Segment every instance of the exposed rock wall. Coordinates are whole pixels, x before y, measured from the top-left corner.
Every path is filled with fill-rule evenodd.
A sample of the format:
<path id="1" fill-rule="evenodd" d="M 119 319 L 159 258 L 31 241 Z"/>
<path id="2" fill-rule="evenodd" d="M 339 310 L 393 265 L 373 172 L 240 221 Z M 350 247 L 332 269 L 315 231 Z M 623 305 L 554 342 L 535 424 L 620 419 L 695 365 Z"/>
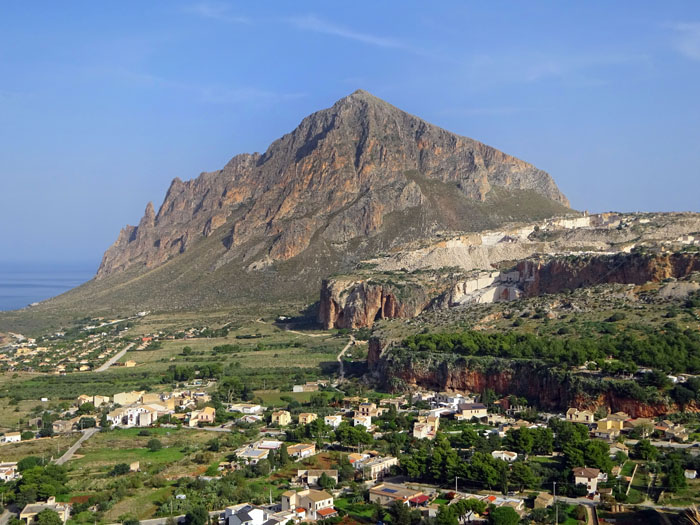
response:
<path id="1" fill-rule="evenodd" d="M 601 382 L 597 392 L 587 389 L 586 394 L 581 394 L 576 374 L 553 370 L 551 366 L 530 361 L 504 363 L 497 360 L 491 365 L 470 367 L 467 360 L 429 362 L 419 359 L 394 359 L 390 349 L 383 356 L 384 344 L 377 339 L 371 339 L 369 346 L 368 362 L 370 369 L 386 388 L 390 389 L 398 384 L 412 389 L 418 387 L 440 391 L 473 392 L 481 393 L 488 389 L 502 395 L 513 394 L 527 398 L 532 404 L 546 410 L 566 410 L 569 406 L 594 410 L 602 406 L 613 412 L 622 411 L 634 417 L 653 417 L 680 410 L 674 403 L 661 403 L 649 404 L 618 396 L 613 391 L 604 389 L 605 383 Z M 687 411 L 700 411 L 694 403 L 682 408 Z"/>
<path id="2" fill-rule="evenodd" d="M 562 257 L 543 259 L 529 259 L 518 263 L 513 271 L 501 272 L 483 272 L 472 277 L 439 277 L 426 281 L 409 280 L 408 273 L 401 295 L 397 291 L 397 285 L 371 284 L 371 280 L 329 279 L 323 282 L 320 297 L 319 321 L 326 329 L 371 327 L 377 318 L 408 318 L 416 316 L 428 308 L 514 300 L 522 296 L 531 297 L 605 283 L 638 284 L 663 281 L 668 278 L 682 278 L 700 270 L 700 254 L 692 253 L 624 254 L 597 256 Z M 392 308 L 385 307 L 388 302 Z"/>

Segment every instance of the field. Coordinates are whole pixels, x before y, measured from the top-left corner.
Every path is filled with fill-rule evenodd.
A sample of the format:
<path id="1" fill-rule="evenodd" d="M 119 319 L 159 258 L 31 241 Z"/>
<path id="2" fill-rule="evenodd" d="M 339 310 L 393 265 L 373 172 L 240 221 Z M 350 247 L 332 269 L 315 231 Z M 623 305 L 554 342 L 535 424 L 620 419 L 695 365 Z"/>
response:
<path id="1" fill-rule="evenodd" d="M 0 459 L 3 461 L 18 461 L 23 458 L 29 456 L 41 457 L 47 459 L 55 458 L 59 457 L 79 438 L 79 434 L 72 434 L 31 440 L 18 443 L 0 444 Z"/>

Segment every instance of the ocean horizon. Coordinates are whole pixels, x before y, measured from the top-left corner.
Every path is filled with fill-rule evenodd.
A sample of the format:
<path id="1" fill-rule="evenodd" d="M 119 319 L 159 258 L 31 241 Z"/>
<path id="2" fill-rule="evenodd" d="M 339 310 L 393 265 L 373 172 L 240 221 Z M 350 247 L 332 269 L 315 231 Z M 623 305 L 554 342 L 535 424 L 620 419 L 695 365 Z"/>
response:
<path id="1" fill-rule="evenodd" d="M 92 279 L 96 272 L 97 265 L 93 262 L 57 263 L 29 262 L 0 262 L 0 311 L 16 310 L 61 294 Z"/>

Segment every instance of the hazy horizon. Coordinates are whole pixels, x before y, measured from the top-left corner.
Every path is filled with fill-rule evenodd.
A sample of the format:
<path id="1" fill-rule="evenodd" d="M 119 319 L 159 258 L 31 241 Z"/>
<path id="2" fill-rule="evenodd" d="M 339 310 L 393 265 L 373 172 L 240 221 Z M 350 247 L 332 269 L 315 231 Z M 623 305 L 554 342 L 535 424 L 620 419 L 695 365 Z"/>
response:
<path id="1" fill-rule="evenodd" d="M 575 209 L 593 211 L 699 211 L 700 170 L 698 85 L 700 81 L 700 4 L 688 1 L 665 5 L 633 2 L 570 4 L 544 2 L 471 4 L 444 3 L 427 10 L 417 2 L 339 5 L 322 2 L 253 4 L 203 1 L 125 2 L 118 5 L 38 2 L 0 6 L 0 170 L 4 199 L 0 208 L 2 261 L 87 261 L 95 266 L 126 224 L 137 224 L 149 200 L 159 207 L 172 178 L 191 179 L 203 171 L 220 170 L 235 154 L 265 150 L 269 143 L 292 130 L 303 117 L 360 88 L 434 124 L 489 144 L 549 172 Z"/>

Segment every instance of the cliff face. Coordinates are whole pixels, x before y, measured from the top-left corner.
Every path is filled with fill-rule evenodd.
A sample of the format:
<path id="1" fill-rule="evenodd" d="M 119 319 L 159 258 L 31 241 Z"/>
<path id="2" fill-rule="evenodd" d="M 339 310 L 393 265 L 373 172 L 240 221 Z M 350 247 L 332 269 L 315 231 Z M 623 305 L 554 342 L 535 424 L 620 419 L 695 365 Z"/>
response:
<path id="1" fill-rule="evenodd" d="M 235 157 L 220 171 L 202 174 L 191 182 L 174 179 L 157 214 L 150 203 L 138 226 L 127 226 L 105 254 L 97 274 L 98 279 L 132 268 L 153 268 L 186 251 L 221 228 L 227 228 L 223 242 L 227 250 L 235 252 L 255 246 L 255 251 L 247 256 L 255 268 L 290 259 L 305 251 L 314 240 L 341 249 L 354 239 L 371 237 L 388 231 L 387 218 L 392 214 L 414 208 L 431 208 L 431 222 L 423 221 L 422 230 L 411 235 L 457 225 L 467 230 L 470 222 L 450 207 L 454 201 L 486 202 L 495 188 L 534 192 L 565 210 L 569 203 L 549 175 L 529 164 L 469 138 L 457 136 L 397 109 L 365 92 L 359 91 L 339 101 L 332 107 L 305 118 L 295 130 L 274 142 L 264 154 L 246 154 Z M 445 184 L 455 195 L 433 195 L 424 180 Z"/>
<path id="2" fill-rule="evenodd" d="M 558 257 L 545 260 L 526 260 L 519 262 L 513 270 L 502 272 L 484 272 L 470 278 L 440 277 L 422 282 L 410 279 L 410 274 L 406 274 L 405 280 L 391 285 L 372 283 L 371 279 L 330 279 L 323 282 L 320 295 L 319 321 L 326 329 L 371 327 L 376 319 L 414 317 L 429 308 L 483 302 L 509 301 L 517 298 L 559 293 L 564 290 L 609 283 L 634 284 L 663 281 L 668 278 L 682 278 L 700 270 L 700 254 L 695 253 L 650 254 L 620 254 L 613 256 Z M 400 285 L 403 293 L 397 294 Z"/>
<path id="3" fill-rule="evenodd" d="M 395 359 L 390 350 L 384 352 L 383 344 L 377 339 L 371 339 L 369 347 L 368 362 L 371 370 L 385 388 L 391 389 L 399 382 L 402 387 L 418 387 L 440 391 L 473 392 L 481 393 L 489 389 L 501 395 L 513 394 L 527 398 L 533 405 L 546 410 L 565 410 L 569 407 L 594 410 L 602 406 L 612 412 L 623 411 L 634 417 L 653 417 L 682 410 L 677 404 L 669 403 L 647 404 L 633 399 L 621 397 L 601 385 L 595 392 L 589 385 L 583 395 L 575 374 L 553 371 L 551 366 L 530 361 L 471 367 L 465 359 L 454 362 L 426 362 L 420 359 Z M 681 408 L 686 411 L 696 412 L 700 410 L 694 403 Z"/>
<path id="4" fill-rule="evenodd" d="M 669 278 L 683 278 L 700 269 L 700 256 L 696 253 L 674 253 L 670 254 L 639 255 L 635 254 L 620 254 L 616 256 L 565 258 L 548 261 L 521 261 L 517 266 L 525 297 L 558 293 L 566 289 L 571 290 L 582 287 L 605 283 L 642 284 L 648 282 L 659 282 Z"/>

